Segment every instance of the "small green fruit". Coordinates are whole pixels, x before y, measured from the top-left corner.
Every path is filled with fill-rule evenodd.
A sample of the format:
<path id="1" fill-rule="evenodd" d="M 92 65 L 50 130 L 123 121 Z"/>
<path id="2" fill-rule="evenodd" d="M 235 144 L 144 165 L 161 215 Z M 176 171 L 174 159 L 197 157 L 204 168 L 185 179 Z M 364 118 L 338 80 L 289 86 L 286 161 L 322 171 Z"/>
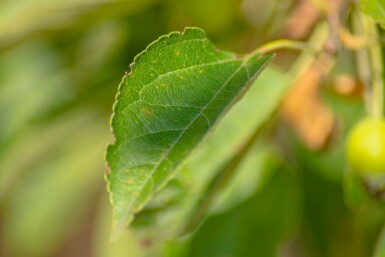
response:
<path id="1" fill-rule="evenodd" d="M 385 174 L 385 119 L 366 118 L 355 125 L 348 136 L 346 151 L 348 161 L 351 167 L 364 175 Z"/>

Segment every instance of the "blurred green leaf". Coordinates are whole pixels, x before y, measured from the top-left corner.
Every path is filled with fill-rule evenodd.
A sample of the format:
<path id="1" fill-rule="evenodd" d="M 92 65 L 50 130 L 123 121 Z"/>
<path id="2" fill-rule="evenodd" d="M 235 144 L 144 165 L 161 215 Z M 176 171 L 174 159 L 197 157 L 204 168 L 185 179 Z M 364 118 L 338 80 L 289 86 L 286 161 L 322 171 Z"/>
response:
<path id="1" fill-rule="evenodd" d="M 179 0 L 174 2 L 174 4 L 168 5 L 168 12 L 172 17 L 171 22 L 174 27 L 179 28 L 182 26 L 192 25 L 204 28 L 209 34 L 217 34 L 221 32 L 228 33 L 237 21 L 238 12 L 234 12 L 234 9 L 239 9 L 237 1 L 231 0 L 212 0 L 208 1 L 204 0 L 196 0 L 192 1 L 186 0 Z M 217 8 L 221 8 L 217 13 L 212 11 Z"/>
<path id="2" fill-rule="evenodd" d="M 4 74 L 1 79 L 0 92 L 0 123 L 2 124 L 0 132 L 0 144 L 11 139 L 27 125 L 33 119 L 45 114 L 49 109 L 54 107 L 70 98 L 73 93 L 71 89 L 66 86 L 70 83 L 66 74 L 61 70 L 63 66 L 57 53 L 44 42 L 33 42 L 23 45 L 0 57 L 0 72 Z"/>
<path id="3" fill-rule="evenodd" d="M 255 54 L 239 58 L 231 53 L 216 50 L 214 45 L 209 41 L 202 30 L 188 27 L 182 34 L 175 32 L 158 40 L 150 45 L 147 50 L 135 58 L 131 73 L 122 80 L 114 110 L 114 115 L 111 122 L 117 141 L 107 149 L 106 160 L 111 170 L 107 177 L 111 200 L 114 208 L 113 229 L 113 237 L 117 237 L 132 220 L 134 214 L 139 212 L 143 207 L 175 174 L 182 162 L 233 104 L 242 96 L 271 58 Z"/>
<path id="4" fill-rule="evenodd" d="M 103 180 L 101 176 L 103 172 L 103 150 L 108 139 L 108 128 L 104 126 L 105 120 L 94 118 L 75 132 L 69 135 L 61 134 L 59 129 L 57 136 L 66 136 L 65 140 L 54 143 L 55 147 L 51 149 L 51 153 L 44 151 L 44 158 L 33 160 L 38 163 L 23 168 L 29 171 L 17 180 L 3 204 L 4 210 L 3 214 L 4 224 L 2 232 L 6 236 L 4 240 L 7 252 L 10 256 L 25 256 L 38 257 L 49 256 L 56 251 L 66 237 L 74 232 L 80 226 L 85 223 L 84 214 L 88 213 L 92 203 L 92 199 L 103 186 Z M 39 149 L 29 146 L 24 146 L 30 149 Z M 37 145 L 43 142 L 36 142 Z"/>
<path id="5" fill-rule="evenodd" d="M 344 194 L 344 198 L 347 204 L 348 205 L 353 208 L 356 208 L 363 205 L 364 204 L 369 200 L 367 192 L 366 193 L 363 184 L 362 179 L 360 178 L 358 174 L 350 169 L 349 169 L 345 172 L 344 177 L 343 184 Z"/>
<path id="6" fill-rule="evenodd" d="M 264 169 L 271 157 L 272 151 L 269 147 L 269 143 L 264 142 L 255 144 L 239 166 L 234 177 L 222 192 L 216 197 L 218 198 L 211 209 L 211 213 L 216 214 L 224 212 L 235 207 L 245 201 L 264 185 L 271 175 L 268 170 Z"/>
<path id="7" fill-rule="evenodd" d="M 385 28 L 385 0 L 361 0 L 360 3 L 360 7 L 362 11 L 363 11 L 372 17 L 376 22 L 380 24 L 382 28 Z"/>
<path id="8" fill-rule="evenodd" d="M 300 205 L 300 200 L 297 181 L 295 177 L 287 171 L 285 166 L 278 163 L 276 159 L 272 158 L 269 164 L 263 168 L 268 170 L 272 175 L 261 189 L 255 192 L 251 198 L 236 207 L 218 215 L 214 215 L 207 219 L 194 236 L 189 247 L 189 253 L 185 256 L 210 256 L 214 257 L 219 256 L 231 256 L 244 257 L 255 256 L 268 257 L 278 256 L 279 249 L 285 238 L 289 232 L 293 232 L 295 227 L 298 223 Z"/>
<path id="9" fill-rule="evenodd" d="M 380 234 L 377 242 L 375 251 L 373 257 L 385 257 L 385 230 L 383 229 Z"/>
<path id="10" fill-rule="evenodd" d="M 29 170 L 34 169 L 46 161 L 53 157 L 53 154 L 58 154 L 63 146 L 63 138 L 71 138 L 71 135 L 75 133 L 87 133 L 83 130 L 79 130 L 79 127 L 84 128 L 95 119 L 96 116 L 77 109 L 76 114 L 72 113 L 58 117 L 53 122 L 47 122 L 42 125 L 24 132 L 22 136 L 18 140 L 14 141 L 7 151 L 0 157 L 0 202 L 3 201 L 13 184 L 18 182 L 18 178 L 22 176 L 24 172 L 32 172 Z M 75 150 L 78 144 L 73 144 Z M 77 141 L 78 143 L 82 141 Z"/>
<path id="11" fill-rule="evenodd" d="M 251 153 L 254 153 L 254 147 L 257 140 L 261 139 L 264 135 L 265 130 L 271 130 L 271 125 L 272 121 L 268 121 L 267 123 L 259 127 L 247 140 L 245 144 L 234 153 L 233 157 L 222 166 L 220 167 L 218 171 L 215 171 L 215 176 L 210 181 L 203 193 L 201 198 L 191 216 L 186 223 L 182 231 L 182 235 L 187 234 L 195 230 L 205 218 L 220 193 L 224 190 L 237 174 L 240 167 Z M 254 177 L 254 184 L 259 180 L 255 179 L 263 177 L 260 172 L 256 177 L 250 176 L 248 179 L 252 180 Z"/>
<path id="12" fill-rule="evenodd" d="M 266 1 L 244 0 L 242 3 L 242 10 L 247 20 L 256 30 L 254 33 L 258 33 L 262 39 L 268 35 L 273 35 L 278 32 L 279 33 L 282 28 L 286 24 L 282 21 L 289 15 L 289 11 L 293 8 L 293 0 L 288 0 L 284 1 L 278 0 Z M 258 15 L 254 14 L 258 13 Z"/>
<path id="13" fill-rule="evenodd" d="M 341 181 L 332 180 L 321 173 L 312 171 L 318 167 L 303 157 L 296 159 L 297 168 L 302 176 L 302 189 L 304 201 L 302 224 L 302 228 L 300 233 L 303 243 L 306 248 L 306 256 L 322 257 L 325 256 L 349 256 L 354 257 L 371 256 L 373 243 L 378 232 L 379 226 L 382 222 L 384 212 L 377 209 L 367 208 L 370 205 L 357 206 L 361 208 L 354 208 L 354 212 L 347 208 L 343 193 Z M 334 169 L 335 162 L 329 162 L 329 168 Z M 324 158 L 321 154 L 318 159 Z M 344 239 L 349 238 L 349 240 Z"/>
<path id="14" fill-rule="evenodd" d="M 38 35 L 45 30 L 59 30 L 70 27 L 75 27 L 82 20 L 88 22 L 95 20 L 99 20 L 104 17 L 113 17 L 120 14 L 121 16 L 133 14 L 160 2 L 161 0 L 87 0 L 83 1 L 73 0 L 66 1 L 62 0 L 55 1 L 41 0 L 31 1 L 25 0 L 23 1 L 6 1 L 1 3 L 0 16 L 0 49 L 11 46 L 30 37 Z"/>
<path id="15" fill-rule="evenodd" d="M 359 172 L 350 168 L 349 168 L 345 175 L 343 182 L 344 195 L 347 205 L 353 209 L 371 209 L 380 211 L 385 211 L 385 203 L 384 199 L 385 191 L 384 187 L 385 179 L 383 176 L 364 176 Z"/>

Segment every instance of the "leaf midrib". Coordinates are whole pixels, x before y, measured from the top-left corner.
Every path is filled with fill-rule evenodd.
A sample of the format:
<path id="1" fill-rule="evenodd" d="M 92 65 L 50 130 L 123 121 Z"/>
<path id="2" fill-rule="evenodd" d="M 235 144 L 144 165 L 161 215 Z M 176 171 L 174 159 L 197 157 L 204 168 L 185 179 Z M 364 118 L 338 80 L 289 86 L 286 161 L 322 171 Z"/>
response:
<path id="1" fill-rule="evenodd" d="M 208 66 L 221 64 L 235 62 L 240 60 L 229 59 L 224 61 L 224 60 L 195 65 L 184 68 L 171 71 L 167 72 L 163 74 L 159 75 L 150 82 L 143 85 L 139 92 L 138 91 L 139 98 L 126 106 L 122 109 L 122 112 L 124 112 L 133 105 L 141 101 L 143 101 L 142 96 L 142 91 L 147 87 L 154 83 L 155 83 L 163 77 L 171 75 L 176 74 L 179 72 L 183 72 L 189 70 L 190 70 L 201 67 L 206 67 Z M 201 107 L 196 107 L 199 108 Z"/>
<path id="2" fill-rule="evenodd" d="M 165 153 L 161 160 L 153 168 L 149 173 L 145 181 L 140 188 L 139 192 L 142 192 L 143 188 L 145 187 L 152 177 L 154 173 L 165 160 L 170 161 L 166 159 L 170 153 L 171 153 L 175 146 L 183 136 L 185 133 L 191 126 L 202 114 L 206 109 L 212 102 L 216 97 L 226 86 L 235 75 L 244 67 L 246 67 L 245 62 L 246 64 L 246 60 L 244 60 L 240 65 L 234 72 L 226 81 L 210 100 L 200 111 L 185 128 L 181 131 L 180 135 L 176 138 L 170 147 Z M 135 205 L 137 205 L 137 201 L 138 197 L 137 196 L 131 205 L 127 210 L 123 220 L 127 220 L 131 213 L 134 213 L 138 211 Z M 250 77 L 248 72 L 248 74 L 248 80 Z M 158 188 L 162 186 L 162 184 L 157 187 Z M 164 181 L 163 184 L 168 182 Z"/>
<path id="3" fill-rule="evenodd" d="M 160 161 L 152 168 L 144 182 L 141 186 L 139 190 L 139 196 L 134 199 L 130 206 L 126 208 L 125 214 L 121 216 L 123 217 L 120 221 L 127 221 L 131 215 L 133 215 L 140 210 L 140 206 L 136 207 L 138 198 L 142 192 L 143 189 L 148 183 L 151 180 L 154 173 L 164 161 L 171 162 L 167 158 L 174 148 L 179 141 L 185 133 L 191 126 L 203 113 L 216 97 L 226 86 L 229 82 L 243 67 L 248 67 L 245 65 L 246 61 L 245 59 L 240 65 L 227 80 L 223 84 L 220 89 L 216 92 L 210 100 L 199 112 L 185 128 L 181 132 L 177 138 L 174 141 L 170 147 L 165 153 Z M 158 189 L 159 188 L 168 181 L 164 181 L 161 185 L 158 185 Z M 248 79 L 250 78 L 249 73 L 247 68 Z M 119 228 L 115 228 L 119 230 Z"/>

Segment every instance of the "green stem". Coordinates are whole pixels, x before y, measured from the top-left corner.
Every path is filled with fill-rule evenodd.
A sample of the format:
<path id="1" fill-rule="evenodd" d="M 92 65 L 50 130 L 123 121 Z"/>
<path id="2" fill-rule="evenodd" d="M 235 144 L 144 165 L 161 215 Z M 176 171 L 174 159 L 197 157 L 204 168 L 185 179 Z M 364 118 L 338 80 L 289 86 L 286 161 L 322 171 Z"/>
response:
<path id="1" fill-rule="evenodd" d="M 373 116 L 377 118 L 382 118 L 384 105 L 383 73 L 382 51 L 381 46 L 379 43 L 379 36 L 377 26 L 371 21 L 372 23 L 370 27 L 370 31 L 373 36 L 375 40 L 373 43 L 369 45 L 369 54 L 371 58 L 372 79 L 372 83 L 373 91 L 372 89 L 373 112 Z"/>
<path id="2" fill-rule="evenodd" d="M 385 255 L 385 225 L 382 229 L 382 230 L 376 243 L 375 248 L 374 257 L 380 257 Z"/>
<path id="3" fill-rule="evenodd" d="M 295 84 L 298 80 L 309 68 L 314 62 L 318 56 L 308 52 L 304 50 L 292 66 L 288 73 L 289 75 L 289 84 Z M 316 53 L 320 53 L 325 43 L 328 39 L 330 32 L 328 24 L 324 23 L 318 24 L 310 38 L 308 44 Z"/>
<path id="4" fill-rule="evenodd" d="M 296 41 L 285 39 L 277 39 L 279 40 L 272 41 L 263 45 L 255 50 L 254 53 L 256 52 L 265 54 L 266 53 L 282 49 L 290 49 L 304 51 L 310 51 L 316 53 L 318 52 L 313 48 L 309 46 L 306 42 Z"/>
<path id="5" fill-rule="evenodd" d="M 353 18 L 353 23 L 356 34 L 362 34 L 368 36 L 370 40 L 367 48 L 358 50 L 356 54 L 357 58 L 357 64 L 360 77 L 365 86 L 365 104 L 370 115 L 375 118 L 382 118 L 384 105 L 384 92 L 382 50 L 379 40 L 379 36 L 377 28 L 375 24 L 371 18 L 357 10 L 355 10 Z"/>
<path id="6" fill-rule="evenodd" d="M 369 56 L 368 52 L 366 48 L 361 48 L 356 51 L 356 55 L 358 72 L 360 79 L 364 86 L 365 91 L 364 98 L 366 109 L 368 113 L 372 113 L 372 109 L 369 103 L 371 102 L 371 86 L 370 88 L 372 73 L 371 75 Z M 364 22 L 362 20 L 362 14 L 357 10 L 355 10 L 352 17 L 354 33 L 358 35 L 364 35 L 364 31 L 366 30 Z"/>

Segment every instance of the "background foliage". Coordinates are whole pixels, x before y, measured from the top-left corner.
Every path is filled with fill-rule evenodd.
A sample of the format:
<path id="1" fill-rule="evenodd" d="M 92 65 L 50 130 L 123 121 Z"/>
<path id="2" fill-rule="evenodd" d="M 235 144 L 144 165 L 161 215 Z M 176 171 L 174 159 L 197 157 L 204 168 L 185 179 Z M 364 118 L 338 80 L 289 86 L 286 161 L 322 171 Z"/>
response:
<path id="1" fill-rule="evenodd" d="M 372 254 L 383 223 L 383 210 L 376 205 L 353 207 L 344 199 L 343 182 L 346 166 L 343 154 L 343 144 L 346 132 L 353 123 L 365 114 L 362 102 L 362 91 L 354 63 L 354 53 L 343 48 L 339 52 L 333 69 L 327 79 L 317 80 L 317 71 L 304 72 L 295 84 L 290 76 L 297 53 L 286 51 L 279 52 L 274 65 L 270 66 L 241 102 L 233 108 L 204 147 L 188 163 L 178 178 L 139 215 L 131 229 L 118 241 L 110 242 L 111 210 L 103 177 L 105 171 L 103 157 L 105 148 L 113 139 L 110 133 L 109 121 L 117 87 L 134 56 L 160 35 L 189 26 L 198 26 L 205 29 L 210 39 L 221 49 L 245 53 L 270 40 L 284 37 L 307 40 L 316 28 L 315 23 L 324 19 L 315 0 L 275 0 L 271 1 L 253 0 L 89 0 L 27 1 L 0 0 L 0 257 L 94 256 L 92 257 L 145 256 L 187 257 L 262 256 L 366 257 Z M 178 240 L 172 240 L 170 224 L 183 221 L 182 213 L 190 211 L 191 203 L 200 199 L 202 191 L 218 169 L 239 147 L 250 130 L 270 117 L 274 126 L 254 146 L 240 166 L 236 176 L 216 200 L 206 220 L 195 233 Z M 292 113 L 290 102 L 285 101 L 279 111 L 272 111 L 288 88 L 302 88 L 299 104 Z M 350 18 L 347 11 L 341 18 L 350 27 Z M 366 0 L 369 14 L 376 1 Z M 380 22 L 384 19 L 377 13 L 373 16 Z M 312 100 L 309 108 L 305 99 Z M 302 124 L 301 129 L 292 124 Z"/>

